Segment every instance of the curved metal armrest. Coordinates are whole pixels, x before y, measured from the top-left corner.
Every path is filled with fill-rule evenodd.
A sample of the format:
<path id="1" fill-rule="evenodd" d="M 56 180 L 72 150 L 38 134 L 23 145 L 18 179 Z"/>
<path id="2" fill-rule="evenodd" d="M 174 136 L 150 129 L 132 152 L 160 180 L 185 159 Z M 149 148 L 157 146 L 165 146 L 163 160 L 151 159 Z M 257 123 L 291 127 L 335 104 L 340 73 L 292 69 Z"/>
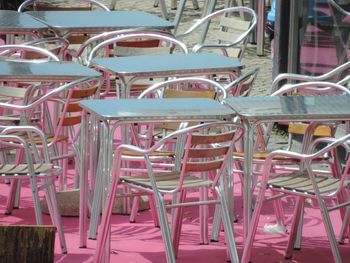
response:
<path id="1" fill-rule="evenodd" d="M 92 81 L 102 81 L 103 77 L 102 76 L 98 77 L 93 76 L 95 77 L 88 77 L 77 80 L 66 84 L 49 91 L 49 92 L 44 95 L 40 97 L 36 100 L 26 105 L 19 105 L 7 103 L 0 103 L 0 108 L 23 111 L 34 109 L 34 108 L 43 103 L 50 100 L 56 96 L 57 95 L 77 85 Z"/>
<path id="2" fill-rule="evenodd" d="M 350 91 L 345 87 L 336 83 L 323 81 L 311 81 L 309 82 L 304 82 L 296 84 L 288 84 L 283 86 L 278 90 L 277 90 L 270 95 L 273 96 L 277 96 L 291 92 L 294 90 L 303 89 L 307 89 L 308 91 L 312 91 L 314 87 L 316 92 L 325 92 L 325 93 L 329 92 L 330 88 L 333 88 L 344 92 L 344 94 L 350 95 Z"/>
<path id="3" fill-rule="evenodd" d="M 340 146 L 342 146 L 346 148 L 344 149 L 349 149 L 348 142 L 350 138 L 350 134 L 348 134 L 338 139 L 329 138 L 325 138 L 317 140 L 318 143 L 322 142 L 327 143 L 327 145 L 321 149 L 314 153 L 307 154 L 303 154 L 291 151 L 281 150 L 276 150 L 269 153 L 266 159 L 266 165 L 267 167 L 271 167 L 272 160 L 276 157 L 289 157 L 305 161 L 314 159 L 324 155 L 325 154 L 331 150 Z M 316 142 L 314 142 L 313 145 L 316 145 Z"/>
<path id="4" fill-rule="evenodd" d="M 43 151 L 43 157 L 46 159 L 44 160 L 49 162 L 49 160 L 50 160 L 46 137 L 43 131 L 38 128 L 39 127 L 31 126 L 7 126 L 5 127 L 0 127 L 0 139 L 2 135 L 3 136 L 14 136 L 18 137 L 17 140 L 18 140 L 22 143 L 23 141 L 27 146 L 25 147 L 29 147 L 29 145 L 34 142 L 33 141 L 28 144 L 27 141 L 29 140 L 22 138 L 21 134 L 16 134 L 19 133 L 26 133 L 32 135 L 34 135 L 40 138 L 40 146 Z"/>
<path id="5" fill-rule="evenodd" d="M 4 45 L 0 46 L 0 56 L 6 57 L 6 55 L 11 55 L 15 52 L 21 51 L 34 52 L 38 54 L 40 54 L 48 58 L 49 59 L 47 60 L 60 61 L 60 59 L 54 54 L 47 50 L 43 48 L 34 46 L 30 46 L 26 44 L 21 44 L 17 45 Z M 27 60 L 24 58 L 15 58 L 15 60 Z M 11 56 L 9 56 L 8 59 L 11 60 Z M 41 59 L 41 60 L 46 61 L 48 61 L 46 60 Z"/>
<path id="6" fill-rule="evenodd" d="M 324 81 L 329 79 L 333 77 L 338 74 L 340 74 L 344 71 L 350 68 L 350 61 L 349 61 L 324 74 L 317 76 L 311 76 L 299 74 L 289 73 L 284 73 L 280 74 L 274 79 L 272 84 L 271 93 L 274 93 L 279 87 L 281 81 L 290 80 L 296 80 L 305 82 L 308 81 Z"/>

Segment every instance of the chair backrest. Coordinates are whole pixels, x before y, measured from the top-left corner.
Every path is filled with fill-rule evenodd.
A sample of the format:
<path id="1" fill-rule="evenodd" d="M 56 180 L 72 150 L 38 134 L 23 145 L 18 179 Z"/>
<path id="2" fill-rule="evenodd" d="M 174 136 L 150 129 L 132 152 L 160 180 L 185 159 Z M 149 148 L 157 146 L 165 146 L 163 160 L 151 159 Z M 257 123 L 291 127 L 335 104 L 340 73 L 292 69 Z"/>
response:
<path id="1" fill-rule="evenodd" d="M 204 49 L 216 49 L 222 52 L 224 55 L 236 58 L 241 60 L 244 54 L 245 49 L 248 42 L 248 37 L 255 27 L 257 22 L 257 17 L 254 11 L 247 7 L 230 7 L 214 12 L 199 20 L 184 33 L 178 36 L 181 38 L 193 33 L 200 31 L 199 39 L 192 49 L 193 52 L 198 52 Z M 215 30 L 215 38 L 210 40 L 207 36 L 207 30 Z M 216 19 L 219 17 L 220 19 L 217 23 Z"/>
<path id="2" fill-rule="evenodd" d="M 38 62 L 55 61 L 59 61 L 60 59 L 56 55 L 52 53 L 48 50 L 40 47 L 28 45 L 29 44 L 21 44 L 17 45 L 1 45 L 0 48 L 0 59 L 5 60 L 32 60 Z"/>
<path id="3" fill-rule="evenodd" d="M 185 78 L 180 78 L 168 80 L 163 82 L 157 83 L 153 85 L 139 95 L 138 99 L 147 98 L 203 98 L 223 100 L 227 97 L 226 89 L 218 83 L 214 81 L 207 79 L 196 77 L 187 77 Z"/>
<path id="4" fill-rule="evenodd" d="M 60 0 L 56 1 L 42 0 L 26 0 L 19 6 L 18 11 L 19 12 L 27 11 L 31 10 L 40 11 L 89 11 L 93 10 L 110 11 L 108 7 L 98 1 L 94 0 L 88 0 L 68 1 Z M 71 34 L 67 36 L 67 39 L 71 45 L 80 44 L 87 40 L 90 36 L 86 34 Z M 64 16 L 61 17 L 64 19 Z"/>
<path id="5" fill-rule="evenodd" d="M 304 96 L 312 96 L 325 95 L 323 96 L 332 95 L 350 95 L 350 90 L 338 84 L 329 82 L 310 82 L 300 83 L 292 85 L 287 84 L 280 89 L 270 95 L 273 96 L 281 96 L 285 95 Z M 291 140 L 293 135 L 304 135 L 308 127 L 309 123 L 291 123 L 288 125 L 289 139 L 289 149 L 292 142 Z M 313 134 L 314 136 L 329 137 L 333 137 L 335 131 L 333 126 L 325 125 L 320 125 L 314 130 Z"/>
<path id="6" fill-rule="evenodd" d="M 98 1 L 94 0 L 90 0 L 66 1 L 60 0 L 56 1 L 42 0 L 26 0 L 18 7 L 18 12 L 29 11 L 27 10 L 46 11 L 74 11 L 72 10 L 81 11 L 88 11 L 93 9 L 109 11 L 108 7 Z"/>
<path id="7" fill-rule="evenodd" d="M 49 38 L 44 38 L 38 39 L 23 43 L 23 45 L 33 46 L 40 47 L 49 51 L 54 54 L 62 60 L 64 60 L 65 53 L 70 43 L 67 39 L 59 37 L 47 37 Z M 41 57 L 40 55 L 32 52 L 26 52 L 25 57 L 25 58 L 30 59 L 40 59 Z"/>
<path id="8" fill-rule="evenodd" d="M 251 90 L 253 86 L 253 84 L 258 74 L 259 70 L 259 68 L 257 68 L 244 74 L 232 82 L 228 84 L 224 87 L 228 95 L 232 95 L 234 97 L 242 97 L 249 96 Z"/>
<path id="9" fill-rule="evenodd" d="M 106 40 L 94 47 L 89 55 L 87 62 L 89 66 L 91 62 L 96 56 L 119 56 L 138 55 L 145 54 L 150 51 L 152 54 L 157 53 L 171 53 L 178 49 L 179 51 L 184 53 L 188 53 L 186 45 L 180 41 L 170 34 L 163 32 L 161 33 L 157 31 L 148 33 L 139 33 L 131 30 L 129 34 L 122 34 L 112 38 Z M 125 51 L 128 49 L 128 52 Z M 123 49 L 125 53 L 123 53 Z"/>
<path id="10" fill-rule="evenodd" d="M 195 77 L 188 77 L 186 78 L 179 78 L 157 83 L 153 85 L 141 93 L 138 97 L 138 99 L 149 98 L 165 98 L 163 99 L 172 98 L 200 98 L 215 99 L 220 101 L 226 98 L 227 95 L 225 89 L 218 83 L 214 81 L 207 79 Z M 166 122 L 159 125 L 164 134 L 178 129 L 181 127 L 181 123 L 175 122 Z M 186 125 L 192 126 L 197 124 L 193 122 Z"/>
<path id="11" fill-rule="evenodd" d="M 349 75 L 350 63 L 350 61 L 347 62 L 338 66 L 332 70 L 324 74 L 317 76 L 313 76 L 291 73 L 283 73 L 278 75 L 273 81 L 271 90 L 271 94 L 277 91 L 279 87 L 287 82 L 291 82 L 294 83 L 298 82 L 315 81 L 321 81 L 336 82 L 348 75 Z"/>
<path id="12" fill-rule="evenodd" d="M 96 94 L 104 79 L 100 77 L 88 77 L 81 79 L 54 88 L 46 93 L 38 95 L 30 99 L 27 104 L 0 103 L 0 110 L 10 110 L 25 114 L 27 118 L 27 123 L 30 123 L 31 118 L 38 108 L 40 108 L 41 116 L 40 120 L 32 124 L 41 127 L 43 131 L 50 133 L 54 133 L 54 138 L 50 144 L 54 143 L 57 138 L 62 135 L 62 130 L 66 125 L 71 127 L 79 123 L 81 118 L 80 113 L 81 110 L 78 104 L 79 100 L 91 97 Z M 56 124 L 52 123 L 50 111 L 48 103 L 57 103 L 63 107 L 59 107 L 61 111 Z M 71 132 L 77 133 L 72 130 Z"/>
<path id="13" fill-rule="evenodd" d="M 233 145 L 242 137 L 244 129 L 242 125 L 231 122 L 213 122 L 190 127 L 176 131 L 155 144 L 149 151 L 152 152 L 161 148 L 170 141 L 172 143 L 176 137 L 175 156 L 175 162 L 174 169 L 180 173 L 180 178 L 177 185 L 176 185 L 169 191 L 181 191 L 184 178 L 190 174 L 188 173 L 205 172 L 214 172 L 215 176 L 210 178 L 213 182 L 213 186 L 217 185 L 222 174 L 225 170 L 228 161 L 232 154 Z"/>
<path id="14" fill-rule="evenodd" d="M 8 126 L 6 127 L 2 127 L 0 134 L 0 148 L 4 149 L 9 148 L 19 154 L 24 151 L 25 157 L 23 160 L 28 166 L 28 170 L 34 175 L 34 164 L 46 164 L 43 168 L 44 170 L 47 169 L 47 165 L 52 165 L 50 159 L 48 147 L 45 138 L 45 134 L 39 128 L 32 126 Z M 28 138 L 40 138 L 40 145 L 35 142 L 38 140 L 31 140 Z M 17 169 L 14 167 L 9 171 L 11 171 L 10 176 Z M 18 166 L 18 161 L 22 158 L 16 158 L 16 163 L 13 165 Z M 6 176 L 6 174 L 2 174 L 2 178 Z M 17 171 L 20 173 L 20 170 Z"/>
<path id="15" fill-rule="evenodd" d="M 134 34 L 154 34 L 166 36 L 171 38 L 175 38 L 170 33 L 162 31 L 138 28 L 136 29 L 129 29 L 106 32 L 93 36 L 88 39 L 82 43 L 77 51 L 71 54 L 73 57 L 77 58 L 80 63 L 86 65 L 88 64 L 88 59 L 89 55 L 94 48 L 99 44 L 107 40 L 115 38 L 120 36 Z M 113 43 L 104 47 L 105 51 L 102 53 L 107 56 L 113 56 L 118 55 L 122 56 L 135 55 L 139 54 L 143 50 L 144 54 L 145 53 L 152 50 L 152 48 L 156 48 L 160 47 L 161 43 L 161 39 L 149 38 L 145 39 L 139 38 L 134 38 L 129 40 L 123 41 L 118 41 L 117 43 Z"/>
<path id="16" fill-rule="evenodd" d="M 95 99 L 99 97 L 99 90 L 102 85 L 103 81 L 102 79 L 89 79 L 91 80 L 81 82 L 77 82 L 72 84 L 68 84 L 68 87 L 65 92 L 61 92 L 60 98 L 56 101 L 60 103 L 61 110 L 57 119 L 57 124 L 54 128 L 55 139 L 57 140 L 65 131 L 65 129 L 68 129 L 69 135 L 72 141 L 75 141 L 80 131 L 78 126 L 81 122 L 82 113 L 82 109 L 79 105 L 80 100 L 96 98 Z"/>

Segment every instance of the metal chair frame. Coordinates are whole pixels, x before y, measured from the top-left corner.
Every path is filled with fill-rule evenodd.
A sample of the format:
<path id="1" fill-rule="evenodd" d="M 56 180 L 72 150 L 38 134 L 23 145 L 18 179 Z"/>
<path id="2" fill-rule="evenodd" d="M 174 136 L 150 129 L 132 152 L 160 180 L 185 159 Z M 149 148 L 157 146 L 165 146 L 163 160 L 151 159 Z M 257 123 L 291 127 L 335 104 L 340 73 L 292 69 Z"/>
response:
<path id="1" fill-rule="evenodd" d="M 200 38 L 197 42 L 192 48 L 192 52 L 199 52 L 204 49 L 220 50 L 225 56 L 229 56 L 228 48 L 239 48 L 240 52 L 236 58 L 240 61 L 242 59 L 246 46 L 248 42 L 248 37 L 256 26 L 257 22 L 257 17 L 254 11 L 247 7 L 230 7 L 228 8 L 222 9 L 212 13 L 204 17 L 199 20 L 188 29 L 185 33 L 177 35 L 178 38 L 181 39 L 201 28 Z M 214 44 L 215 40 L 211 42 L 206 39 L 208 30 L 210 24 L 213 19 L 220 16 L 222 19 L 222 25 L 219 25 L 218 35 L 218 40 L 215 41 L 219 42 Z M 235 38 L 233 32 L 226 32 L 229 27 L 230 29 L 233 25 L 233 30 L 237 27 L 239 23 L 238 21 L 242 21 L 239 27 L 246 28 L 243 32 L 240 32 Z M 232 25 L 229 21 L 230 18 L 226 17 L 230 14 L 238 15 L 234 17 L 236 21 L 236 26 L 232 21 Z M 241 20 L 240 15 L 242 12 L 251 20 L 247 21 Z M 220 40 L 221 36 L 219 32 L 223 34 L 229 33 L 231 38 L 224 36 Z"/>
<path id="2" fill-rule="evenodd" d="M 350 163 L 348 141 L 350 137 L 349 134 L 339 139 L 329 138 L 330 139 L 316 141 L 312 144 L 306 153 L 302 154 L 290 151 L 277 150 L 270 153 L 266 159 L 257 199 L 244 248 L 243 254 L 241 262 L 245 263 L 250 262 L 251 253 L 254 237 L 257 230 L 258 222 L 261 211 L 264 201 L 271 200 L 287 195 L 295 196 L 297 200 L 294 212 L 290 235 L 288 243 L 285 258 L 291 259 L 302 214 L 304 199 L 309 198 L 316 200 L 320 208 L 323 221 L 332 250 L 334 261 L 338 263 L 342 262 L 338 248 L 330 217 L 328 212 L 347 206 L 346 211 L 349 215 L 349 203 L 347 198 L 344 203 L 329 207 L 326 200 L 332 199 L 341 193 L 348 186 Z M 317 173 L 313 166 L 313 162 L 316 158 L 324 156 L 326 154 L 334 154 L 336 149 L 341 146 L 344 147 L 347 153 L 346 161 L 341 170 L 340 175 L 336 172 L 331 176 Z M 299 160 L 300 166 L 300 170 L 290 175 L 278 175 L 273 171 L 274 159 L 281 158 L 291 158 Z M 315 147 L 320 141 L 327 142 L 327 145 L 319 151 L 315 151 Z M 265 192 L 269 189 L 278 195 L 273 197 L 265 198 Z"/>
<path id="3" fill-rule="evenodd" d="M 1 127 L 2 131 L 0 133 L 0 143 L 3 149 L 9 148 L 16 151 L 16 158 L 15 163 L 8 163 L 2 162 L 0 169 L 0 179 L 10 180 L 14 183 L 12 185 L 20 179 L 22 180 L 27 179 L 30 181 L 30 185 L 32 189 L 36 221 L 38 225 L 43 225 L 40 202 L 38 192 L 40 190 L 45 190 L 45 196 L 52 222 L 57 228 L 59 236 L 62 253 L 67 253 L 67 248 L 62 225 L 59 209 L 57 203 L 55 185 L 54 181 L 62 172 L 61 167 L 53 165 L 50 159 L 49 152 L 44 133 L 38 128 L 31 126 L 8 126 L 6 127 Z M 32 138 L 35 137 L 40 137 L 42 142 L 39 147 L 34 140 L 27 138 Z M 38 186 L 39 180 L 41 182 Z M 6 214 L 12 214 L 7 212 Z M 23 154 L 25 158 L 23 159 Z"/>
<path id="4" fill-rule="evenodd" d="M 95 262 L 109 261 L 109 249 L 110 223 L 112 208 L 115 197 L 118 184 L 126 184 L 143 192 L 147 192 L 153 195 L 157 204 L 157 212 L 160 219 L 160 224 L 167 257 L 167 262 L 174 262 L 177 255 L 182 222 L 183 208 L 186 206 L 216 204 L 221 206 L 222 219 L 223 219 L 231 262 L 238 262 L 238 257 L 236 249 L 232 227 L 226 199 L 222 176 L 226 171 L 229 161 L 233 144 L 241 138 L 243 134 L 243 128 L 240 124 L 236 124 L 231 122 L 214 122 L 191 127 L 179 130 L 171 134 L 158 142 L 149 149 L 142 149 L 138 147 L 130 145 L 120 145 L 115 152 L 114 159 L 114 174 L 102 220 L 101 229 L 98 240 L 98 244 L 95 256 Z M 175 138 L 177 138 L 175 164 L 173 172 L 157 174 L 153 169 L 151 161 L 149 156 L 155 151 L 161 148 L 169 141 L 172 143 Z M 144 176 L 122 176 L 122 161 L 121 156 L 125 150 L 134 152 L 144 156 L 146 164 L 148 175 Z M 216 194 L 215 200 L 210 200 L 195 202 L 185 202 L 187 189 L 197 189 L 202 187 L 212 189 Z M 172 227 L 172 235 L 167 221 L 166 208 L 175 208 L 176 212 Z M 165 205 L 163 199 L 164 194 L 173 194 L 178 193 L 177 202 L 169 205 Z M 214 173 L 210 180 L 204 178 L 196 177 L 193 173 L 199 172 L 210 171 Z M 169 187 L 166 183 L 170 183 Z"/>

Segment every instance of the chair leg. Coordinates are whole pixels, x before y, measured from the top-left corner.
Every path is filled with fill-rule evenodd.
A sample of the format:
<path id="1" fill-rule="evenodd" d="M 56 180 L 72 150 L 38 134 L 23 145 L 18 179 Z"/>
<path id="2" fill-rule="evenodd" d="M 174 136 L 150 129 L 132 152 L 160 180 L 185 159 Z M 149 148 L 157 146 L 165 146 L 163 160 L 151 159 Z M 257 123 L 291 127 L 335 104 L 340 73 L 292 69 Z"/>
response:
<path id="1" fill-rule="evenodd" d="M 300 215 L 298 227 L 295 241 L 294 246 L 294 250 L 300 250 L 301 248 L 302 231 L 303 227 L 304 213 L 304 201 L 302 204 L 301 213 Z"/>
<path id="2" fill-rule="evenodd" d="M 279 197 L 277 200 L 276 198 L 273 202 L 276 218 L 277 224 L 284 227 L 286 226 L 285 222 L 284 218 L 285 220 L 284 212 L 281 200 Z"/>
<path id="3" fill-rule="evenodd" d="M 211 242 L 218 242 L 219 235 L 221 228 L 221 207 L 220 205 L 216 205 L 215 208 L 213 222 L 211 238 Z"/>
<path id="4" fill-rule="evenodd" d="M 236 245 L 235 243 L 234 236 L 231 219 L 230 214 L 228 210 L 226 196 L 224 189 L 220 186 L 215 189 L 220 199 L 221 208 L 221 212 L 223 221 L 226 239 L 228 243 L 228 249 L 230 254 L 231 262 L 239 262 Z"/>
<path id="5" fill-rule="evenodd" d="M 105 253 L 109 253 L 109 249 L 105 252 L 105 247 L 110 245 L 106 243 L 109 241 L 110 232 L 111 216 L 117 190 L 117 182 L 113 180 L 111 184 L 110 191 L 109 195 L 106 201 L 105 208 L 103 212 L 102 220 L 101 223 L 99 231 L 99 236 L 96 249 L 94 262 L 99 263 L 103 262 L 104 255 Z M 109 258 L 108 255 L 107 258 Z"/>
<path id="6" fill-rule="evenodd" d="M 6 206 L 5 214 L 7 215 L 11 215 L 14 206 L 16 190 L 17 188 L 19 179 L 16 179 L 12 180 L 10 187 L 7 201 Z"/>
<path id="7" fill-rule="evenodd" d="M 149 198 L 149 202 L 152 215 L 152 219 L 153 217 L 155 227 L 160 227 L 159 219 L 156 206 L 155 200 L 153 195 L 150 195 Z"/>
<path id="8" fill-rule="evenodd" d="M 62 253 L 65 254 L 67 253 L 67 247 L 63 229 L 63 226 L 60 213 L 56 196 L 56 191 L 55 186 L 53 181 L 52 181 L 50 186 L 49 187 L 45 189 L 45 195 L 50 214 L 52 221 L 56 227 L 58 232 L 61 248 Z"/>
<path id="9" fill-rule="evenodd" d="M 249 227 L 246 239 L 244 246 L 243 254 L 242 256 L 241 263 L 246 263 L 250 262 L 251 252 L 253 244 L 253 243 L 257 229 L 260 215 L 264 200 L 265 192 L 266 190 L 262 188 L 259 191 L 256 202 L 255 203 L 255 207 Z"/>
<path id="10" fill-rule="evenodd" d="M 16 190 L 15 188 L 14 198 L 15 196 L 13 206 L 14 209 L 18 209 L 20 205 L 21 188 L 21 180 L 19 178 L 18 182 Z"/>
<path id="11" fill-rule="evenodd" d="M 179 207 L 175 209 L 174 221 L 172 223 L 172 243 L 173 243 L 175 258 L 176 256 L 177 258 L 180 239 L 181 232 L 183 220 L 184 207 Z M 186 196 L 186 190 L 182 190 L 177 199 L 177 203 L 184 203 Z"/>
<path id="12" fill-rule="evenodd" d="M 350 206 L 347 206 L 343 219 L 342 226 L 339 235 L 338 241 L 340 244 L 344 244 L 345 242 L 346 235 L 349 234 L 345 231 L 348 231 L 349 227 L 349 222 L 350 210 Z"/>
<path id="13" fill-rule="evenodd" d="M 331 247 L 332 252 L 334 260 L 334 262 L 339 263 L 341 263 L 342 262 L 338 247 L 337 248 L 337 243 L 334 231 L 332 225 L 329 215 L 328 210 L 324 202 L 324 200 L 319 200 L 319 205 L 321 209 L 321 213 L 323 220 L 323 221 L 327 234 Z"/>
<path id="14" fill-rule="evenodd" d="M 43 224 L 42 217 L 40 202 L 39 196 L 38 193 L 38 189 L 36 184 L 36 180 L 32 178 L 31 177 L 30 181 L 33 198 L 35 214 L 36 218 L 36 221 L 38 225 L 42 225 Z"/>
<path id="15" fill-rule="evenodd" d="M 288 241 L 287 248 L 285 254 L 285 258 L 288 259 L 292 258 L 293 251 L 294 249 L 294 245 L 298 234 L 298 230 L 300 223 L 300 217 L 303 216 L 303 210 L 304 198 L 300 197 L 297 198 L 297 203 L 296 203 L 293 215 L 293 219 Z"/>
<path id="16" fill-rule="evenodd" d="M 166 256 L 167 258 L 167 263 L 175 263 L 175 258 L 173 246 L 172 241 L 171 233 L 168 222 L 167 217 L 166 211 L 162 195 L 159 193 L 155 193 L 154 195 L 155 199 L 158 209 L 157 208 L 162 233 L 163 241 L 165 245 Z"/>
<path id="17" fill-rule="evenodd" d="M 129 222 L 131 223 L 135 223 L 136 221 L 137 211 L 138 213 L 139 207 L 140 198 L 139 196 L 135 196 L 133 199 L 132 204 L 132 206 L 130 214 Z"/>

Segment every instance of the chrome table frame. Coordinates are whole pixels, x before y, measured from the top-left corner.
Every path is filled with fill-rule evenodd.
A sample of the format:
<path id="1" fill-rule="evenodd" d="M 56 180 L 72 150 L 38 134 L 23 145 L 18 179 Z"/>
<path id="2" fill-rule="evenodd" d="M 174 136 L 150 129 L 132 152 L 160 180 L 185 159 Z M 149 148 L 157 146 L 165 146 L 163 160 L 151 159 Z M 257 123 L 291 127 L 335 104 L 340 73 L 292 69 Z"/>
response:
<path id="1" fill-rule="evenodd" d="M 244 67 L 239 61 L 219 54 L 211 53 L 195 53 L 185 54 L 175 53 L 177 54 L 154 55 L 134 56 L 124 57 L 98 58 L 92 61 L 91 66 L 107 72 L 110 74 L 118 76 L 122 84 L 121 97 L 123 98 L 127 98 L 132 84 L 138 79 L 176 77 L 221 74 L 225 74 L 230 75 L 239 74 Z"/>
<path id="2" fill-rule="evenodd" d="M 102 180 L 107 183 L 111 175 L 112 155 L 112 148 L 114 132 L 116 128 L 129 123 L 154 123 L 168 121 L 212 121 L 233 118 L 233 111 L 216 101 L 207 99 L 120 99 L 118 100 L 88 100 L 82 101 L 78 104 L 83 108 L 81 138 L 81 153 L 82 157 L 79 170 L 81 187 L 80 192 L 80 210 L 79 225 L 80 247 L 86 247 L 87 239 L 87 215 L 88 195 L 90 192 L 88 182 L 88 166 L 87 164 L 89 143 L 94 140 L 88 136 L 96 136 L 98 129 L 93 128 L 93 135 L 89 131 L 89 117 L 101 124 L 101 131 L 103 139 L 100 144 L 100 161 L 98 170 L 103 172 L 104 178 L 102 178 L 102 173 L 98 173 L 97 170 L 90 171 L 90 177 L 97 175 L 96 181 L 96 185 L 98 184 L 97 180 Z M 96 198 L 92 210 L 99 211 L 95 206 L 99 203 Z M 98 221 L 94 219 L 95 225 L 91 230 L 96 231 Z M 94 198 L 103 193 L 97 193 L 95 187 Z M 91 213 L 91 221 L 93 219 L 94 213 Z M 90 158 L 95 155 L 90 153 Z M 96 160 L 98 158 L 92 157 Z"/>
<path id="3" fill-rule="evenodd" d="M 253 174 L 252 167 L 253 157 L 254 135 L 257 126 L 263 123 L 298 121 L 316 122 L 339 121 L 350 121 L 350 96 L 317 96 L 313 97 L 303 96 L 273 96 L 265 97 L 261 96 L 259 97 L 252 97 L 232 98 L 226 99 L 223 103 L 232 109 L 242 121 L 245 127 L 244 146 L 244 156 L 245 158 L 243 188 L 243 215 L 244 239 L 247 235 L 251 217 L 252 199 Z"/>

